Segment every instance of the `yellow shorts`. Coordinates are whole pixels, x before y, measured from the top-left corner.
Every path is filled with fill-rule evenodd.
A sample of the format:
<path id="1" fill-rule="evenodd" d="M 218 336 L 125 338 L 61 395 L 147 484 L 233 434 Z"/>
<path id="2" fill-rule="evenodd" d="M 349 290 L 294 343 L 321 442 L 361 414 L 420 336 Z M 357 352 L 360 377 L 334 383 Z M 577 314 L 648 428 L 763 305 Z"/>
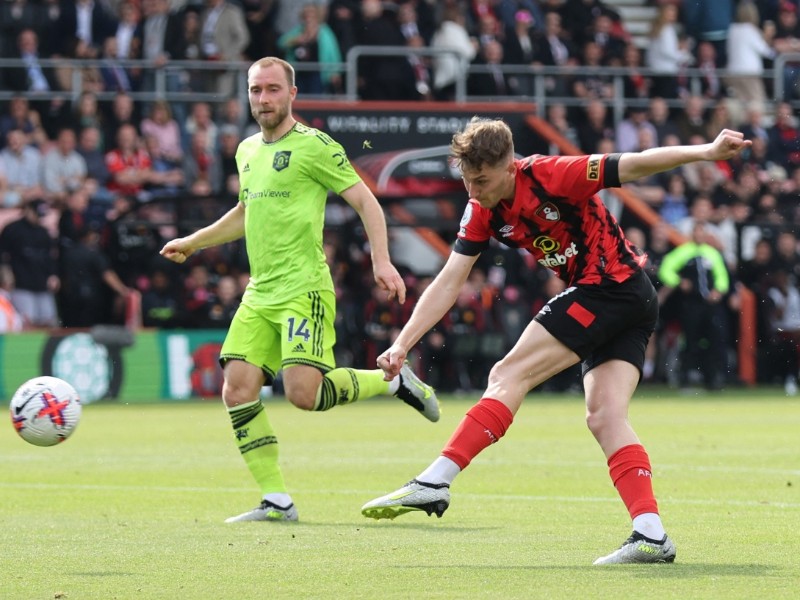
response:
<path id="1" fill-rule="evenodd" d="M 313 366 L 325 373 L 335 368 L 333 348 L 335 343 L 335 295 L 329 291 L 306 293 L 282 304 L 268 307 L 255 307 L 243 303 L 236 312 L 220 352 L 220 362 L 223 367 L 228 360 L 243 360 L 263 369 L 269 385 L 281 368 L 299 364 Z"/>

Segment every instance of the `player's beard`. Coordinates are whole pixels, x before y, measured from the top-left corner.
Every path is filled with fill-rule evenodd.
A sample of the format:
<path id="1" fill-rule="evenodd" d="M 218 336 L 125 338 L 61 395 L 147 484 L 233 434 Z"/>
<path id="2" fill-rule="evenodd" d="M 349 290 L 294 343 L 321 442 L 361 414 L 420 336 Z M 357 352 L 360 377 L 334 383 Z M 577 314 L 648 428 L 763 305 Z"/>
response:
<path id="1" fill-rule="evenodd" d="M 252 112 L 255 119 L 264 130 L 274 130 L 288 117 L 289 111 L 289 105 L 286 104 L 275 107 L 274 112 L 263 114 L 254 109 Z"/>

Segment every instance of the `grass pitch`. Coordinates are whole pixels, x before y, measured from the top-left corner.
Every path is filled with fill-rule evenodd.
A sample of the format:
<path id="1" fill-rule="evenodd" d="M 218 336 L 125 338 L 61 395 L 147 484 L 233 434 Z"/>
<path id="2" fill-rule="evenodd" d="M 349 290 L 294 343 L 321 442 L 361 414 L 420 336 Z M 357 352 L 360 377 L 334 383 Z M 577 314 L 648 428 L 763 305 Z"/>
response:
<path id="1" fill-rule="evenodd" d="M 629 534 L 629 518 L 608 477 L 603 457 L 584 424 L 581 397 L 530 395 L 504 440 L 483 453 L 454 484 L 452 505 L 442 520 L 415 512 L 391 522 L 367 520 L 359 514 L 362 503 L 406 483 L 433 459 L 476 397 L 444 399 L 442 421 L 432 425 L 397 401 L 373 400 L 319 414 L 303 413 L 277 398 L 266 405 L 281 442 L 283 470 L 300 513 L 300 524 L 224 524 L 223 519 L 255 506 L 260 497 L 233 443 L 228 419 L 220 404 L 89 405 L 73 438 L 54 448 L 31 447 L 16 436 L 9 422 L 0 432 L 0 599 L 225 599 L 586 598 L 797 598 L 800 578 L 800 399 L 783 397 L 778 391 L 745 390 L 717 395 L 683 397 L 664 391 L 641 392 L 632 404 L 631 419 L 650 453 L 663 520 L 679 551 L 674 565 L 592 567 L 593 559 L 616 548 Z"/>

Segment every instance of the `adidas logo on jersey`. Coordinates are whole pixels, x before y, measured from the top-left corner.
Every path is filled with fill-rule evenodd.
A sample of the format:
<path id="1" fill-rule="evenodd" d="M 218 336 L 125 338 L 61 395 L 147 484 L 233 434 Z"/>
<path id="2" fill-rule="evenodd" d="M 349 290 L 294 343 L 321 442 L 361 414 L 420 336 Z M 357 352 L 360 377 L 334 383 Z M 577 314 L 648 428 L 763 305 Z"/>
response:
<path id="1" fill-rule="evenodd" d="M 292 352 L 305 352 L 305 349 L 302 343 L 298 343 L 292 350 Z"/>
<path id="2" fill-rule="evenodd" d="M 249 163 L 246 163 L 242 170 L 243 173 L 248 173 L 250 170 Z"/>

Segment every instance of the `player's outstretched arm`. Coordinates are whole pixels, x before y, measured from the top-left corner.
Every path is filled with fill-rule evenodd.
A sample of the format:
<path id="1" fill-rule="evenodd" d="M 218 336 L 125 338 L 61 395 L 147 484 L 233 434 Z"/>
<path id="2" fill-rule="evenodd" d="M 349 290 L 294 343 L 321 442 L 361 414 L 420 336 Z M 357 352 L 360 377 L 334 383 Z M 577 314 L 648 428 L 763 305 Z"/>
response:
<path id="1" fill-rule="evenodd" d="M 218 245 L 239 239 L 244 236 L 244 222 L 245 206 L 240 202 L 215 222 L 199 230 L 188 236 L 174 239 L 166 243 L 159 254 L 176 263 L 183 263 L 187 258 L 200 249 Z"/>
<path id="2" fill-rule="evenodd" d="M 387 227 L 382 208 L 372 192 L 362 181 L 341 192 L 341 196 L 356 210 L 364 226 L 370 245 L 374 276 L 379 288 L 386 291 L 388 299 L 392 299 L 396 297 L 401 304 L 405 303 L 406 291 L 405 284 L 401 276 L 391 262 L 389 253 Z"/>
<path id="3" fill-rule="evenodd" d="M 733 130 L 723 129 L 714 141 L 707 144 L 670 146 L 649 149 L 641 152 L 627 153 L 622 154 L 619 161 L 619 176 L 622 183 L 633 181 L 637 179 L 670 170 L 688 163 L 705 160 L 710 161 L 730 160 L 752 144 L 751 140 L 745 140 L 743 133 Z"/>
<path id="4" fill-rule="evenodd" d="M 390 348 L 378 357 L 378 365 L 386 374 L 385 378 L 388 382 L 399 373 L 408 352 L 422 337 L 432 327 L 437 324 L 455 302 L 478 256 L 467 256 L 453 252 L 442 270 L 425 290 L 415 307 L 411 316 Z"/>

